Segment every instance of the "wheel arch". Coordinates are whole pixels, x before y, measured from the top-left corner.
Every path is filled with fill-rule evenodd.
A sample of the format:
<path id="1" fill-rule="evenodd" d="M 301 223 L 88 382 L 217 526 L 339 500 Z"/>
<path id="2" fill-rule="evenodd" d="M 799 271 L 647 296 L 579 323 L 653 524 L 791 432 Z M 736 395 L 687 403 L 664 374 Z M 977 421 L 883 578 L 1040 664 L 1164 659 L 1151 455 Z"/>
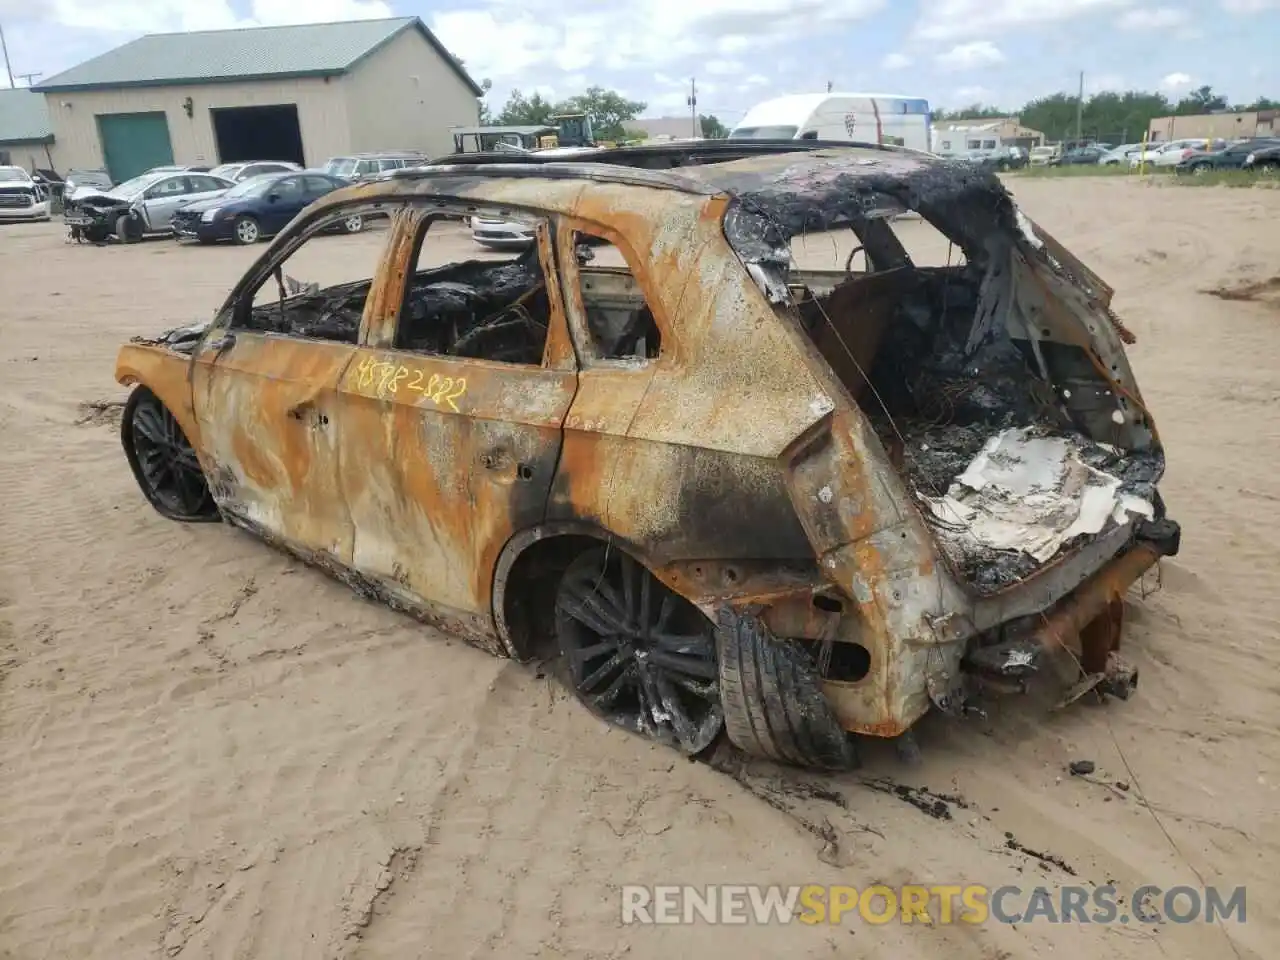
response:
<path id="1" fill-rule="evenodd" d="M 134 393 L 140 388 L 148 389 L 172 414 L 197 453 L 201 450 L 198 424 L 194 413 L 192 387 L 189 377 L 190 358 L 152 344 L 131 343 L 122 347 L 118 354 L 115 370 L 115 380 L 122 385 L 132 388 Z"/>
<path id="2" fill-rule="evenodd" d="M 625 551 L 662 580 L 661 569 L 655 567 L 652 556 L 641 547 L 590 521 L 563 520 L 547 522 L 523 529 L 510 537 L 499 554 L 494 570 L 491 598 L 493 621 L 499 640 L 510 657 L 522 661 L 532 658 L 553 635 L 554 590 L 538 588 L 552 586 L 575 557 L 586 549 L 604 544 L 611 544 Z"/>

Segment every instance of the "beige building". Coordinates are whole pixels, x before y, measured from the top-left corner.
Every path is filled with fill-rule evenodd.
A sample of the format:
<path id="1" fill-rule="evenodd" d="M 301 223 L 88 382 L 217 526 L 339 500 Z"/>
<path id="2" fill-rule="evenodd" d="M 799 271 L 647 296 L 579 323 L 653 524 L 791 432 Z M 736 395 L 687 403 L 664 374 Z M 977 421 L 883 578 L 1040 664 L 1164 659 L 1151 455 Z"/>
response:
<path id="1" fill-rule="evenodd" d="M 990 150 L 1005 146 L 1018 146 L 1028 150 L 1044 144 L 1045 136 L 1042 132 L 1022 125 L 1017 116 L 952 122 L 943 121 L 934 124 L 932 133 L 934 152 L 946 156 L 960 155 L 974 150 Z"/>
<path id="2" fill-rule="evenodd" d="M 33 89 L 44 96 L 59 161 L 67 168 L 106 168 L 117 182 L 154 166 L 173 163 L 213 165 L 240 160 L 280 159 L 319 167 L 329 156 L 383 150 L 419 150 L 433 157 L 452 152 L 451 126 L 477 124 L 482 90 L 417 17 L 145 36 L 35 85 Z"/>
<path id="3" fill-rule="evenodd" d="M 1148 135 L 1151 141 L 1166 142 L 1177 139 L 1197 138 L 1230 140 L 1263 137 L 1280 136 L 1280 111 L 1269 110 L 1234 113 L 1227 112 L 1193 115 L 1161 117 L 1151 120 Z"/>

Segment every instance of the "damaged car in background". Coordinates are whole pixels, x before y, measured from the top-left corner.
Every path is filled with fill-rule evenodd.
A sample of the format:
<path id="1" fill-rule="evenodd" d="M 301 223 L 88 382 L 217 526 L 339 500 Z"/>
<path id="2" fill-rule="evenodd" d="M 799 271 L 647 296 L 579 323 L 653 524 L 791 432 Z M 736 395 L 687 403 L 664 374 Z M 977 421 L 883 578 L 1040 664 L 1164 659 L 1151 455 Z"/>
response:
<path id="1" fill-rule="evenodd" d="M 1180 543 L 1158 493 L 1164 450 L 1123 348 L 1131 336 L 1110 309 L 1111 289 L 1023 214 L 992 172 L 908 150 L 818 143 L 622 148 L 595 162 L 473 159 L 412 170 L 327 195 L 294 220 L 234 288 L 212 322 L 123 346 L 115 376 L 132 390 L 122 422 L 123 449 L 146 499 L 167 518 L 228 521 L 337 576 L 363 594 L 460 635 L 490 652 L 523 660 L 556 652 L 571 690 L 598 715 L 694 756 L 725 737 L 747 754 L 829 769 L 855 764 L 855 735 L 902 738 L 930 708 L 963 715 L 984 695 L 1072 665 L 1064 689 L 1128 697 L 1137 674 L 1119 653 L 1126 590 Z M 371 278 L 321 286 L 292 266 L 325 229 L 374 209 L 391 216 L 382 256 Z M 531 224 L 533 241 L 507 258 L 440 264 L 433 227 L 458 215 Z M 812 270 L 799 261 L 794 243 L 815 232 L 846 235 L 855 247 L 841 269 Z M 926 221 L 963 255 L 941 267 L 914 260 L 898 233 Z"/>
<path id="2" fill-rule="evenodd" d="M 171 234 L 173 215 L 187 203 L 217 197 L 235 184 L 229 179 L 204 172 L 180 171 L 147 172 L 107 190 L 79 189 L 74 196 L 64 201 L 64 217 L 71 239 L 99 243 L 113 237 L 122 243 L 135 242 L 147 236 Z"/>

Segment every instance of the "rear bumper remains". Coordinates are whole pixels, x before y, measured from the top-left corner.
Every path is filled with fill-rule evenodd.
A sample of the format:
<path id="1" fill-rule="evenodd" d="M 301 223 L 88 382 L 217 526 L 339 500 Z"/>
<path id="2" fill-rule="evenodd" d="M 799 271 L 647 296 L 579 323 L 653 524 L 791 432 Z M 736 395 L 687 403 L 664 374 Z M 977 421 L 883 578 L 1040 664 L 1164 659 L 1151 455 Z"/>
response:
<path id="1" fill-rule="evenodd" d="M 1032 617 L 1005 626 L 1003 640 L 971 650 L 961 665 L 967 672 L 996 683 L 1012 681 L 1014 686 L 1040 670 L 1047 655 L 1065 649 L 1076 660 L 1083 676 L 1081 683 L 1126 697 L 1136 682 L 1136 673 L 1119 659 L 1124 597 L 1129 588 L 1163 557 L 1176 555 L 1180 547 L 1180 526 L 1168 518 L 1138 523 L 1132 544 L 1050 609 Z"/>

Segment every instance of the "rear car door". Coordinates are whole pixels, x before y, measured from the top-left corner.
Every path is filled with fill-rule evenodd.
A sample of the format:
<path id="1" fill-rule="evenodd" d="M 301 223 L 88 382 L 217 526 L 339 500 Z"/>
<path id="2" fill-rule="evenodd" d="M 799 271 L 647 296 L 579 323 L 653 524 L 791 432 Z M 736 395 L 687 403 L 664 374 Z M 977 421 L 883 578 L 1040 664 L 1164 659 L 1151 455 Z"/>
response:
<path id="1" fill-rule="evenodd" d="M 512 534 L 543 520 L 561 449 L 563 423 L 576 392 L 575 362 L 566 336 L 548 219 L 538 216 L 537 243 L 478 260 L 469 238 L 454 224 L 421 210 L 396 222 L 392 244 L 396 260 L 410 267 L 399 296 L 390 287 L 382 328 L 374 328 L 342 379 L 341 472 L 355 536 L 353 563 L 358 572 L 409 603 L 427 603 L 438 612 L 488 630 L 493 571 L 497 556 Z M 357 236 L 333 241 L 344 245 L 362 242 Z"/>
<path id="2" fill-rule="evenodd" d="M 350 565 L 354 537 L 338 474 L 338 383 L 356 352 L 364 316 L 368 312 L 385 245 L 368 240 L 357 248 L 335 249 L 332 238 L 317 232 L 272 251 L 250 270 L 194 354 L 192 371 L 193 407 L 201 431 L 203 464 L 214 498 L 232 519 L 317 561 Z M 339 211 L 317 225 L 317 231 L 345 216 Z"/>

